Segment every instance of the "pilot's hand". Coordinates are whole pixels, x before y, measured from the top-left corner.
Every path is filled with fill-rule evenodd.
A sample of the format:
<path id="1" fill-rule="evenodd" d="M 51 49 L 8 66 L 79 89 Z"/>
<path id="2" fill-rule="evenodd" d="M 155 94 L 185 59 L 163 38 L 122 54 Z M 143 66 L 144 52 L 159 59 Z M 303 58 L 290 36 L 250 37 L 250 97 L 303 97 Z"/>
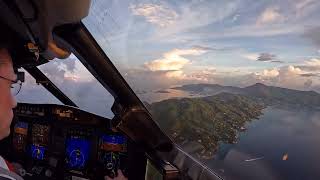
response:
<path id="1" fill-rule="evenodd" d="M 114 177 L 115 178 L 111 178 L 107 176 L 105 176 L 105 180 L 127 180 L 127 177 L 124 176 L 121 170 L 118 169 L 117 174 L 118 172 L 118 176 Z"/>

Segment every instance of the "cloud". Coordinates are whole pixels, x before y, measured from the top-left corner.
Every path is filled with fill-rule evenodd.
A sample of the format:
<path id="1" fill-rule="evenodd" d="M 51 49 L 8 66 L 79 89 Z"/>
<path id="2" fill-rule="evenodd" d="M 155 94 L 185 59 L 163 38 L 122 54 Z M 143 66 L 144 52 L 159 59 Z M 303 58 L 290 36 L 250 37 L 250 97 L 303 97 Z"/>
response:
<path id="1" fill-rule="evenodd" d="M 204 1 L 200 3 L 195 1 L 190 1 L 188 2 L 180 3 L 173 5 L 175 8 L 178 15 L 174 22 L 174 23 L 169 24 L 163 28 L 156 29 L 154 36 L 151 37 L 151 41 L 169 41 L 176 37 L 180 40 L 184 33 L 188 33 L 194 30 L 198 30 L 204 27 L 226 19 L 235 14 L 236 9 L 241 3 L 237 1 Z M 212 7 L 220 7 L 213 10 Z M 189 34 L 187 38 L 191 36 Z"/>
<path id="2" fill-rule="evenodd" d="M 179 56 L 172 58 L 174 57 L 169 57 L 169 55 L 165 55 L 164 59 L 160 59 L 154 60 L 150 62 L 146 62 L 144 65 L 150 70 L 153 71 L 158 71 L 175 70 L 179 70 L 183 68 L 186 64 L 190 63 L 190 60 L 184 58 Z"/>
<path id="3" fill-rule="evenodd" d="M 160 89 L 164 89 L 185 84 L 198 83 L 216 83 L 219 78 L 217 73 L 215 69 L 211 67 L 201 70 L 189 72 L 179 71 L 151 71 L 147 69 L 129 69 L 125 71 L 129 74 L 125 78 L 129 84 L 134 85 L 133 88 L 136 93 L 142 90 L 149 92 Z M 223 82 L 221 79 L 219 82 Z"/>
<path id="4" fill-rule="evenodd" d="M 260 76 L 264 78 L 272 78 L 276 77 L 280 74 L 279 71 L 280 70 L 278 70 L 274 68 L 275 69 L 267 70 L 267 69 L 262 71 L 261 73 L 257 72 L 259 73 L 255 73 L 255 75 Z"/>
<path id="5" fill-rule="evenodd" d="M 320 75 L 317 73 L 303 73 L 305 74 L 300 74 L 300 76 L 305 77 L 316 77 Z"/>
<path id="6" fill-rule="evenodd" d="M 315 0 L 299 0 L 294 3 L 295 10 L 296 16 L 297 17 L 302 17 L 307 15 L 313 12 L 319 10 L 317 9 L 319 6 L 319 1 Z"/>
<path id="7" fill-rule="evenodd" d="M 253 76 L 256 80 L 270 85 L 284 87 L 296 89 L 303 89 L 307 86 L 305 86 L 306 79 L 307 81 L 309 77 L 300 75 L 305 73 L 305 71 L 304 71 L 298 67 L 291 65 L 289 66 L 285 66 L 278 68 L 268 69 L 264 70 L 261 72 L 257 72 L 253 74 Z"/>
<path id="8" fill-rule="evenodd" d="M 151 91 L 156 89 L 160 89 L 167 88 L 175 84 L 179 83 L 180 79 L 175 76 L 179 75 L 179 71 L 170 71 L 172 70 L 164 71 L 152 71 L 148 69 L 144 68 L 130 68 L 128 69 L 123 69 L 121 70 L 126 72 L 126 75 L 124 77 L 129 84 L 131 85 L 135 92 L 143 90 L 146 91 Z"/>
<path id="9" fill-rule="evenodd" d="M 106 90 L 102 86 L 89 72 L 80 62 L 75 56 L 72 56 L 67 59 L 61 60 L 57 59 L 53 60 L 46 64 L 40 66 L 39 69 L 61 90 L 73 101 L 81 108 L 90 112 L 98 114 L 109 118 L 113 116 L 113 114 L 111 111 L 111 107 L 114 101 L 113 96 Z M 23 84 L 22 96 L 18 99 L 25 102 L 30 101 L 30 97 L 38 97 L 39 100 L 36 99 L 30 102 L 34 102 L 50 103 L 55 102 L 58 100 L 53 101 L 48 99 L 48 95 L 42 95 L 45 94 L 49 94 L 45 89 L 40 86 L 36 86 L 36 83 L 32 80 L 31 76 L 26 76 L 27 82 Z"/>
<path id="10" fill-rule="evenodd" d="M 298 10 L 302 10 L 303 9 L 313 2 L 315 1 L 313 0 L 302 0 L 296 3 L 295 4 L 296 9 Z"/>
<path id="11" fill-rule="evenodd" d="M 305 76 L 301 75 L 308 72 L 297 66 L 289 65 L 291 66 L 284 66 L 277 68 L 266 69 L 257 71 L 253 73 L 238 73 L 234 71 L 236 69 L 229 68 L 225 68 L 222 73 L 221 68 L 200 68 L 197 70 L 186 71 L 182 69 L 180 70 L 152 71 L 146 68 L 137 69 L 133 71 L 131 70 L 126 70 L 129 74 L 126 78 L 130 84 L 133 84 L 137 88 L 149 91 L 168 88 L 173 86 L 177 86 L 185 84 L 204 83 L 209 83 L 245 87 L 258 82 L 273 86 L 276 86 L 301 90 L 316 90 L 315 87 L 320 84 L 319 79 L 313 76 Z"/>
<path id="12" fill-rule="evenodd" d="M 161 27 L 165 27 L 174 23 L 178 17 L 178 14 L 173 10 L 166 6 L 157 4 L 152 4 L 151 3 L 147 4 L 132 5 L 129 7 L 131 10 L 133 15 L 139 16 L 143 16 L 149 23 L 154 24 Z"/>
<path id="13" fill-rule="evenodd" d="M 303 90 L 320 90 L 315 87 L 320 87 L 320 82 L 319 78 L 312 76 L 301 76 L 307 72 L 303 70 L 296 66 L 291 65 L 289 66 L 284 66 L 277 68 L 266 69 L 252 73 L 236 76 L 234 74 L 229 76 L 233 78 L 233 80 L 225 76 L 220 76 L 218 80 L 215 77 L 217 83 L 225 84 L 233 86 L 237 85 L 242 87 L 246 86 L 251 85 L 258 82 L 263 83 L 267 85 L 294 89 Z"/>
<path id="14" fill-rule="evenodd" d="M 269 53 L 260 53 L 259 58 L 258 56 L 257 61 L 271 61 L 275 59 L 276 57 L 276 55 Z"/>
<path id="15" fill-rule="evenodd" d="M 227 50 L 227 48 L 223 48 L 211 47 L 199 45 L 195 45 L 193 46 L 192 47 L 192 48 L 197 49 L 209 51 L 220 51 Z"/>
<path id="16" fill-rule="evenodd" d="M 286 63 L 284 61 L 278 60 L 273 60 L 269 62 L 276 63 Z"/>
<path id="17" fill-rule="evenodd" d="M 185 76 L 184 79 L 184 80 L 189 81 L 195 82 L 193 81 L 200 82 L 210 83 L 214 82 L 215 79 L 218 74 L 218 73 L 215 68 L 207 68 L 205 69 L 196 71 Z"/>
<path id="18" fill-rule="evenodd" d="M 249 53 L 241 55 L 242 57 L 250 60 L 254 60 L 254 61 L 258 59 L 259 55 L 260 54 L 254 53 Z"/>
<path id="19" fill-rule="evenodd" d="M 78 81 L 91 81 L 93 78 L 91 74 L 88 71 L 74 55 L 72 55 L 67 59 L 63 60 L 59 59 L 56 59 L 46 64 L 39 66 L 40 71 L 41 70 L 53 81 L 59 82 L 64 80 L 65 79 L 73 80 Z"/>
<path id="20" fill-rule="evenodd" d="M 267 26 L 258 26 L 255 24 L 243 24 L 241 25 L 235 26 L 221 30 L 203 33 L 198 33 L 194 35 L 199 36 L 203 36 L 208 39 L 210 38 L 213 39 L 235 38 L 242 37 L 267 37 L 284 35 L 291 34 L 296 34 L 302 32 L 305 28 L 298 24 L 289 24 L 285 25 L 281 24 L 274 24 Z"/>
<path id="21" fill-rule="evenodd" d="M 119 71 L 126 72 L 125 77 L 129 84 L 134 84 L 133 88 L 136 92 L 143 90 L 148 91 L 152 91 L 157 89 L 161 89 L 168 88 L 175 85 L 179 85 L 191 83 L 196 82 L 208 82 L 208 78 L 209 80 L 215 72 L 214 68 L 210 67 L 199 70 L 185 71 L 185 66 L 193 62 L 185 56 L 198 56 L 203 54 L 213 49 L 212 48 L 203 46 L 193 46 L 192 48 L 186 49 L 174 49 L 163 54 L 163 58 L 156 59 L 145 63 L 142 67 L 138 68 L 134 68 L 122 69 Z"/>
<path id="22" fill-rule="evenodd" d="M 164 53 L 162 58 L 160 59 L 153 60 L 149 62 L 147 62 L 143 65 L 149 70 L 154 71 L 177 71 L 181 70 L 184 66 L 192 62 L 188 59 L 183 56 L 190 55 L 191 55 L 195 56 L 200 55 L 208 51 L 209 50 L 201 48 L 197 47 L 199 48 L 183 49 L 174 49 L 168 52 Z"/>
<path id="23" fill-rule="evenodd" d="M 19 93 L 16 98 L 18 102 L 35 103 L 43 104 L 47 103 L 52 104 L 52 103 L 56 104 L 60 104 L 62 103 L 51 94 L 42 86 L 37 84 L 35 79 L 27 72 L 24 70 L 23 70 L 25 73 L 25 81 L 22 85 L 21 91 Z"/>
<path id="24" fill-rule="evenodd" d="M 279 63 L 284 63 L 283 61 L 275 59 L 278 57 L 274 54 L 270 53 L 259 53 L 261 54 L 255 53 L 245 53 L 247 54 L 243 54 L 240 56 L 249 60 L 258 61 L 266 62 Z"/>
<path id="25" fill-rule="evenodd" d="M 169 71 L 165 73 L 166 77 L 171 78 L 183 78 L 184 76 L 184 75 L 183 71 L 179 70 L 174 70 L 176 71 Z"/>
<path id="26" fill-rule="evenodd" d="M 225 27 L 221 28 L 219 24 L 213 29 L 203 32 L 195 32 L 193 36 L 198 37 L 202 36 L 205 39 L 222 39 L 226 38 L 249 37 L 259 37 L 276 36 L 288 34 L 299 34 L 304 32 L 306 27 L 316 24 L 316 16 L 308 17 L 306 15 L 319 10 L 320 1 L 306 2 L 302 2 L 305 0 L 287 0 L 289 1 L 277 2 L 275 7 L 273 2 L 266 3 L 262 1 L 257 2 L 256 6 L 248 7 L 242 4 L 237 6 L 233 12 L 233 14 L 225 18 L 223 22 L 227 22 L 229 20 L 227 18 L 237 17 L 238 13 L 244 8 L 247 13 L 241 13 L 241 17 L 242 17 L 240 22 L 233 23 L 229 26 L 228 22 L 223 24 L 227 24 Z M 303 14 L 305 16 L 297 18 L 298 10 L 301 15 Z M 263 7 L 260 13 L 256 11 Z M 295 7 L 295 5 L 301 3 L 298 7 Z M 256 20 L 251 20 L 254 18 Z"/>
<path id="27" fill-rule="evenodd" d="M 296 67 L 292 65 L 288 66 L 280 68 L 280 71 L 281 75 L 300 75 L 303 71 L 298 67 Z"/>
<path id="28" fill-rule="evenodd" d="M 306 61 L 306 65 L 320 67 L 320 59 L 313 58 L 308 61 Z"/>
<path id="29" fill-rule="evenodd" d="M 256 70 L 255 72 L 245 71 L 237 72 L 232 68 L 225 68 L 222 72 L 220 68 L 203 68 L 205 67 L 193 68 L 191 71 L 187 71 L 183 68 L 177 70 L 157 71 L 152 71 L 146 68 L 144 69 L 144 73 L 137 76 L 137 73 L 131 75 L 136 78 L 134 84 L 136 87 L 145 88 L 146 86 L 151 87 L 157 87 L 156 89 L 166 88 L 178 85 L 200 83 L 210 83 L 244 87 L 258 82 L 273 86 L 302 90 L 320 90 L 315 87 L 320 87 L 320 81 L 318 71 L 314 70 L 319 67 L 319 59 L 310 59 L 300 64 L 260 70 Z M 257 60 L 260 54 L 251 55 L 251 60 Z M 271 62 L 275 60 L 270 60 L 267 62 Z M 269 56 L 261 56 L 263 57 L 270 57 Z M 139 86 L 135 85 L 139 84 Z"/>
<path id="30" fill-rule="evenodd" d="M 299 65 L 296 66 L 303 70 L 309 72 L 314 72 L 314 71 L 318 72 L 320 69 L 320 59 L 314 58 L 311 59 L 306 61 L 303 64 Z"/>
<path id="31" fill-rule="evenodd" d="M 256 24 L 259 25 L 268 24 L 276 22 L 280 22 L 280 21 L 284 20 L 284 18 L 282 14 L 280 12 L 279 7 L 270 7 L 266 8 L 258 18 Z"/>

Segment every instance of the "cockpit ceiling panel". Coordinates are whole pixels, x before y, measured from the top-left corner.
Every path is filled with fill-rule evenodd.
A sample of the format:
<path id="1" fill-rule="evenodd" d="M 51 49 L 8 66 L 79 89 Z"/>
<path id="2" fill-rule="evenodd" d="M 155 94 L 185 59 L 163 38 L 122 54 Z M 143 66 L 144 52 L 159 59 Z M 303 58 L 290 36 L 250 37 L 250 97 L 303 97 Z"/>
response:
<path id="1" fill-rule="evenodd" d="M 21 0 L 17 1 L 5 0 L 0 2 L 0 6 L 1 10 L 0 15 L 0 20 L 6 24 L 15 31 L 19 33 L 23 37 L 27 39 L 29 38 L 30 34 L 35 38 L 39 40 L 39 45 L 44 49 L 46 49 L 50 39 L 52 39 L 52 29 L 57 26 L 65 24 L 81 22 L 79 21 L 88 15 L 91 1 L 89 0 L 47 0 L 37 1 Z M 29 29 L 25 27 L 25 23 L 29 28 Z"/>

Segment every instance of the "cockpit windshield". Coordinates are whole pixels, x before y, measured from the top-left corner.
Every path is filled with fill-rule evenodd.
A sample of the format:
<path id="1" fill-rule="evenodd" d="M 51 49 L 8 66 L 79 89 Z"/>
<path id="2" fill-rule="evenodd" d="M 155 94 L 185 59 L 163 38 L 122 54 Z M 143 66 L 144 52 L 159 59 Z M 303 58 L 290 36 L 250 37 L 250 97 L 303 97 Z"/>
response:
<path id="1" fill-rule="evenodd" d="M 42 65 L 38 67 L 57 87 L 81 109 L 104 117 L 111 118 L 115 115 L 111 112 L 111 107 L 114 101 L 113 96 L 105 89 L 102 86 L 96 79 L 83 65 L 78 59 L 77 57 L 72 54 L 69 58 L 61 60 L 59 59 L 55 59 L 48 63 Z M 17 99 L 19 102 L 61 104 L 61 102 L 53 96 L 45 89 L 41 86 L 27 73 L 26 82 L 23 84 L 21 92 L 18 95 Z"/>
<path id="2" fill-rule="evenodd" d="M 57 99 L 49 92 L 42 86 L 38 85 L 37 84 L 36 80 L 27 72 L 25 70 L 23 71 L 25 74 L 25 82 L 23 82 L 21 89 L 17 95 L 16 97 L 17 101 L 23 103 L 27 103 L 52 104 L 61 104 L 61 102 Z"/>
<path id="3" fill-rule="evenodd" d="M 223 177 L 238 177 L 235 179 L 290 179 L 298 177 L 302 179 L 312 178 L 320 175 L 316 165 L 320 160 L 317 151 L 319 132 L 320 85 L 319 72 L 320 62 L 319 19 L 320 2 L 315 0 L 273 1 L 253 1 L 249 0 L 233 1 L 191 1 L 126 1 L 115 1 L 93 0 L 89 15 L 83 22 L 135 92 L 146 105 L 163 130 L 185 151 L 205 163 Z"/>

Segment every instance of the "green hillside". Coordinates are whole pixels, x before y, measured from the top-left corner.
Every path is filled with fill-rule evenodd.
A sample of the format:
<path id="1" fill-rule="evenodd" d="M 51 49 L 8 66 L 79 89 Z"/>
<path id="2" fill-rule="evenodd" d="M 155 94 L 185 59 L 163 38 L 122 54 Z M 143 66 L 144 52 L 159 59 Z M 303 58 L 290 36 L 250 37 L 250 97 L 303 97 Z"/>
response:
<path id="1" fill-rule="evenodd" d="M 300 107 L 316 108 L 320 108 L 320 94 L 317 93 L 313 91 L 302 91 L 284 88 L 271 86 L 267 86 L 263 84 L 259 83 L 255 83 L 257 84 L 244 88 L 243 89 L 243 93 L 252 98 L 257 98 L 263 101 L 265 104 L 270 105 L 292 105 Z"/>
<path id="2" fill-rule="evenodd" d="M 203 158 L 208 158 L 212 157 L 217 149 L 219 142 L 230 143 L 236 142 L 237 138 L 237 134 L 243 127 L 245 123 L 257 118 L 261 115 L 261 111 L 264 107 L 244 96 L 226 93 L 222 93 L 217 95 L 208 97 L 196 98 L 171 99 L 151 104 L 150 109 L 154 119 L 158 122 L 163 130 L 172 137 L 175 142 L 183 146 L 190 144 L 195 144 L 190 150 L 190 153 L 195 153 Z"/>

